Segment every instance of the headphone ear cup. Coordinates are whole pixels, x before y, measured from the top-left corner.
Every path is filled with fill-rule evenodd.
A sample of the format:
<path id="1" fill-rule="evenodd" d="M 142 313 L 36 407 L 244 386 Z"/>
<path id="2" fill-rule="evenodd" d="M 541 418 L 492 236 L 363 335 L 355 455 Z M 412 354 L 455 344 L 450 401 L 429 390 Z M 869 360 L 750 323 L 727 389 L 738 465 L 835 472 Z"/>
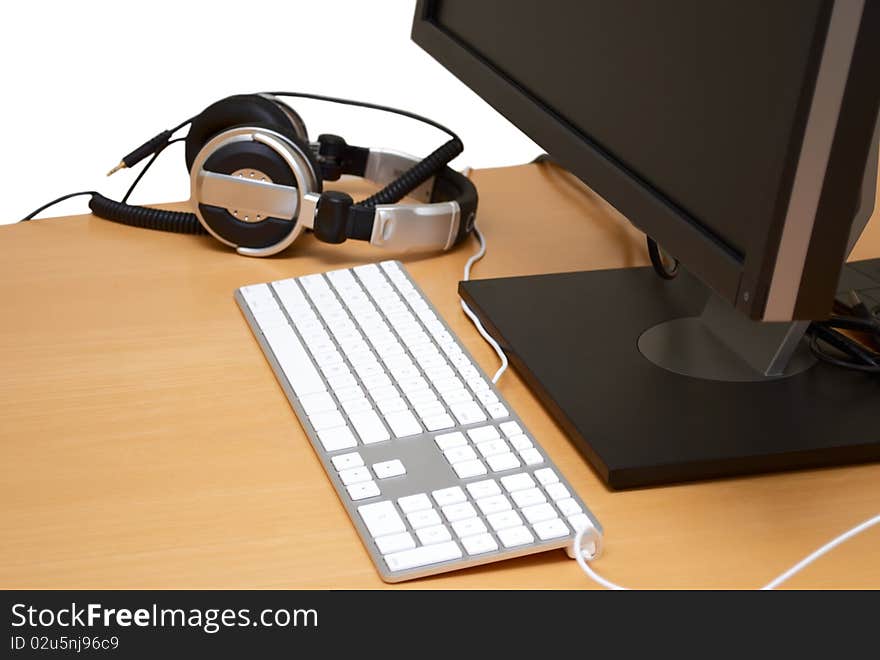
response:
<path id="1" fill-rule="evenodd" d="M 295 133 L 301 141 L 308 143 L 309 139 L 306 126 L 301 116 L 287 103 L 276 97 L 270 96 L 269 98 L 278 106 L 282 109 L 288 117 L 289 122 Z"/>
<path id="2" fill-rule="evenodd" d="M 273 254 L 287 247 L 303 229 L 293 205 L 283 210 L 274 206 L 276 214 L 263 211 L 258 192 L 255 199 L 252 193 L 224 198 L 224 204 L 211 203 L 204 199 L 200 182 L 206 172 L 229 176 L 246 177 L 295 188 L 300 196 L 307 193 L 321 193 L 322 185 L 317 161 L 308 144 L 300 140 L 289 125 L 279 126 L 261 123 L 250 123 L 239 126 L 228 126 L 202 147 L 195 157 L 190 171 L 191 197 L 197 217 L 209 232 L 222 241 L 241 250 L 246 249 L 254 256 Z"/>
<path id="3" fill-rule="evenodd" d="M 210 105 L 193 120 L 186 139 L 185 154 L 187 169 L 191 170 L 196 157 L 204 145 L 219 133 L 236 126 L 250 125 L 268 128 L 289 137 L 300 145 L 302 141 L 292 128 L 290 117 L 274 100 L 257 94 L 245 94 L 227 97 Z"/>

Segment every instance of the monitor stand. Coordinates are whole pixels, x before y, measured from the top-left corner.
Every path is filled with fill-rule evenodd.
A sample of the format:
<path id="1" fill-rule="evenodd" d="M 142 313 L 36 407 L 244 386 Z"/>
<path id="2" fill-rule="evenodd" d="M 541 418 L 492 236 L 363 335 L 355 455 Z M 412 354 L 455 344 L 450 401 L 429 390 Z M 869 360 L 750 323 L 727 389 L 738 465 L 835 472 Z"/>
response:
<path id="1" fill-rule="evenodd" d="M 683 269 L 675 280 L 662 280 L 648 267 L 461 282 L 458 292 L 508 354 L 511 362 L 610 487 L 626 488 L 742 474 L 829 466 L 880 460 L 880 377 L 815 361 L 804 340 L 809 323 L 756 323 L 742 316 Z M 870 219 L 874 205 L 880 147 L 880 121 L 878 117 L 862 181 L 859 206 L 853 219 L 848 254 Z M 840 290 L 858 289 L 868 303 L 880 306 L 880 259 L 843 266 Z"/>
<path id="2" fill-rule="evenodd" d="M 660 280 L 650 268 L 629 268 L 461 282 L 459 291 L 491 334 L 504 346 L 512 363 L 575 444 L 611 488 L 620 489 L 743 474 L 838 465 L 880 460 L 880 378 L 815 361 L 805 347 L 802 324 L 757 324 L 738 317 L 725 301 L 714 300 L 705 286 L 685 271 L 673 281 Z M 844 287 L 880 291 L 880 276 L 871 281 L 872 269 L 880 273 L 880 259 L 845 267 Z M 736 356 L 719 332 L 739 337 L 742 329 L 728 324 L 731 319 L 745 326 L 763 326 Z"/>

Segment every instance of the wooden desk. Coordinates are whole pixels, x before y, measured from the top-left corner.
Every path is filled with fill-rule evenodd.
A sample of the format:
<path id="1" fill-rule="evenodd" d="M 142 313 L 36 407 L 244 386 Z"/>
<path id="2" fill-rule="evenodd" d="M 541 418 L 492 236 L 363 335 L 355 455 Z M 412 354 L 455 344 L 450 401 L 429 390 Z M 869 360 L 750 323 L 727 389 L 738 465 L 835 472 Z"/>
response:
<path id="1" fill-rule="evenodd" d="M 3 306 L 0 334 L 0 586 L 25 588 L 370 588 L 383 586 L 231 295 L 237 286 L 363 263 L 386 256 L 363 245 L 328 246 L 306 237 L 284 256 L 260 260 L 239 257 L 212 239 L 131 229 L 85 215 L 0 228 L 0 298 Z M 607 552 L 597 567 L 606 577 L 634 587 L 758 587 L 835 535 L 880 510 L 880 465 L 810 471 L 614 493 L 607 490 L 518 378 L 509 371 L 500 388 L 606 527 Z M 485 277 L 646 264 L 642 236 L 592 193 L 550 165 L 476 171 L 481 200 L 479 222 L 489 241 L 488 256 L 474 268 L 474 276 Z M 408 583 L 395 588 L 594 588 L 561 550 Z M 497 361 L 458 308 L 456 286 L 473 243 L 444 256 L 402 256 L 412 274 L 489 374 Z M 880 528 L 845 545 L 792 581 L 791 586 L 880 587 Z M 880 222 L 875 216 L 854 257 L 880 256 Z"/>

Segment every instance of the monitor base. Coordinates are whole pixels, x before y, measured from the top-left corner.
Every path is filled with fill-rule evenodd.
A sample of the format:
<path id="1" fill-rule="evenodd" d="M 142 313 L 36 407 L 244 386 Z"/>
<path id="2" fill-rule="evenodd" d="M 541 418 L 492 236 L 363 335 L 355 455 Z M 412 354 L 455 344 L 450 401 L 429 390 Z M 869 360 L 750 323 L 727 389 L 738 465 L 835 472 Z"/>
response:
<path id="1" fill-rule="evenodd" d="M 492 335 L 505 347 L 511 362 L 574 443 L 611 488 L 622 489 L 709 478 L 794 469 L 823 467 L 880 460 L 880 430 L 877 413 L 880 396 L 880 378 L 819 363 L 787 377 L 738 382 L 684 376 L 654 364 L 639 351 L 639 339 L 647 330 L 674 319 L 700 316 L 709 298 L 709 290 L 686 272 L 671 282 L 658 279 L 650 268 L 633 268 L 461 282 L 459 291 Z"/>

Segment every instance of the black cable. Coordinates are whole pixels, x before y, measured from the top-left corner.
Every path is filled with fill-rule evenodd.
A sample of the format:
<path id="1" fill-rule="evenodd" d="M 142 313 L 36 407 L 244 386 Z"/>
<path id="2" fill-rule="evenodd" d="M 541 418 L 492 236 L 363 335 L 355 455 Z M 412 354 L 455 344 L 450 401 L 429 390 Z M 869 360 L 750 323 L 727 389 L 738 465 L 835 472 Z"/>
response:
<path id="1" fill-rule="evenodd" d="M 838 347 L 826 339 L 826 337 L 819 337 L 818 333 L 813 333 L 810 342 L 810 348 L 813 354 L 819 359 L 834 366 L 871 373 L 880 373 L 880 366 L 862 363 L 850 360 L 834 357 L 821 348 L 819 342 L 825 341 L 836 348 Z"/>
<path id="2" fill-rule="evenodd" d="M 356 206 L 366 209 L 371 209 L 378 205 L 396 203 L 409 193 L 435 174 L 463 151 L 463 144 L 457 134 L 445 126 L 419 114 L 397 108 L 367 102 L 309 93 L 291 92 L 267 92 L 273 96 L 309 99 L 382 111 L 406 117 L 429 125 L 448 134 L 452 139 L 403 173 L 379 191 L 367 198 L 356 203 Z"/>
<path id="3" fill-rule="evenodd" d="M 185 137 L 181 138 L 177 138 L 169 141 L 155 152 L 151 158 L 137 176 L 123 197 L 121 203 L 125 204 L 136 187 L 147 172 L 163 151 L 172 144 L 179 142 L 185 141 Z"/>
<path id="4" fill-rule="evenodd" d="M 170 142 L 173 134 L 185 126 L 191 123 L 195 118 L 195 116 L 182 122 L 173 128 L 161 132 L 148 140 L 123 157 L 117 165 L 108 172 L 108 176 L 110 176 L 119 170 L 132 167 L 147 157 L 156 154 L 166 147 Z"/>
<path id="5" fill-rule="evenodd" d="M 378 205 L 397 203 L 406 195 L 434 175 L 449 162 L 463 151 L 463 144 L 456 138 L 449 141 L 403 173 L 380 190 L 369 197 L 357 203 L 357 206 L 365 208 L 373 208 Z"/>
<path id="6" fill-rule="evenodd" d="M 37 215 L 50 207 L 74 197 L 88 195 L 94 195 L 99 194 L 95 191 L 82 191 L 64 195 L 45 204 L 29 214 L 20 221 L 22 222 L 32 220 Z"/>
<path id="7" fill-rule="evenodd" d="M 651 263 L 656 273 L 662 278 L 668 280 L 674 279 L 678 275 L 679 269 L 679 261 L 673 258 L 674 264 L 672 269 L 668 269 L 664 263 L 660 248 L 657 242 L 649 236 L 646 236 L 648 251 Z"/>
<path id="8" fill-rule="evenodd" d="M 185 234 L 205 235 L 207 232 L 193 213 L 166 210 L 148 207 L 126 204 L 110 199 L 98 193 L 94 193 L 89 203 L 89 207 L 95 215 L 104 219 L 135 227 Z"/>
<path id="9" fill-rule="evenodd" d="M 396 114 L 416 120 L 431 126 L 446 133 L 455 140 L 460 140 L 457 134 L 450 129 L 440 123 L 413 112 L 379 104 L 336 97 L 316 94 L 297 92 L 265 92 L 268 94 L 275 96 L 310 99 L 377 110 Z"/>
<path id="10" fill-rule="evenodd" d="M 872 373 L 880 373 L 880 354 L 837 330 L 841 329 L 855 331 L 868 334 L 875 342 L 880 343 L 880 320 L 873 317 L 844 316 L 834 314 L 829 320 L 812 323 L 810 327 L 811 338 L 810 347 L 814 355 L 825 362 L 841 367 Z M 828 345 L 844 356 L 849 356 L 849 359 L 832 355 L 822 348 L 822 344 Z"/>

